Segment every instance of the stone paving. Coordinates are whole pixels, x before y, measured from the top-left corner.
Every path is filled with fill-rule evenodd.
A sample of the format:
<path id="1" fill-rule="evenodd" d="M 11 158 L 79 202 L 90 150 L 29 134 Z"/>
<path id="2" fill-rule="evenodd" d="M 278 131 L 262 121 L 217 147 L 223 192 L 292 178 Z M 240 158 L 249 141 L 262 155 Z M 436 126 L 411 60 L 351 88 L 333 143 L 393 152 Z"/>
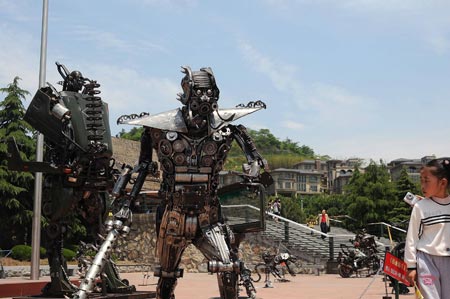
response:
<path id="1" fill-rule="evenodd" d="M 272 281 L 273 288 L 265 288 L 265 283 L 261 282 L 255 283 L 258 299 L 366 299 L 383 299 L 386 295 L 385 284 L 381 275 L 365 278 L 342 278 L 336 274 L 327 274 L 319 276 L 311 275 L 298 275 L 295 277 L 289 277 L 290 282 L 282 282 Z M 178 285 L 176 289 L 176 299 L 209 299 L 218 298 L 219 294 L 216 276 L 202 273 L 194 274 L 189 273 L 184 277 L 178 280 Z M 122 275 L 132 281 L 138 281 L 137 290 L 154 290 L 157 279 L 152 277 L 148 279 L 144 280 L 142 274 L 132 273 Z M 408 295 L 400 295 L 399 299 L 414 299 L 415 297 L 411 291 Z M 391 287 L 387 286 L 388 296 L 395 299 L 395 295 L 391 293 Z M 240 295 L 243 299 L 246 291 L 242 290 Z M 142 286 L 142 284 L 150 284 L 146 286 Z"/>
<path id="2" fill-rule="evenodd" d="M 336 274 L 325 274 L 320 276 L 312 275 L 298 275 L 295 277 L 289 277 L 290 282 L 283 282 L 271 281 L 273 288 L 265 288 L 264 282 L 254 283 L 257 290 L 257 299 L 348 299 L 387 299 L 385 296 L 395 299 L 395 295 L 391 293 L 391 287 L 387 286 L 387 296 L 386 293 L 386 285 L 381 274 L 374 277 L 360 278 L 342 278 Z M 219 298 L 219 294 L 216 276 L 205 273 L 185 273 L 184 277 L 178 280 L 178 285 L 176 289 L 176 299 L 214 299 Z M 144 272 L 136 272 L 134 273 L 125 273 L 121 274 L 122 278 L 127 279 L 136 286 L 138 291 L 155 291 L 157 279 L 151 274 L 149 276 Z M 0 279 L 0 291 L 3 284 L 14 282 L 26 283 L 31 281 L 27 278 L 7 278 L 5 279 Z M 413 299 L 415 298 L 410 287 L 411 292 L 406 295 L 400 295 L 398 299 Z M 244 298 L 245 292 L 242 289 L 240 298 Z M 50 279 L 47 277 L 42 277 L 39 281 Z"/>

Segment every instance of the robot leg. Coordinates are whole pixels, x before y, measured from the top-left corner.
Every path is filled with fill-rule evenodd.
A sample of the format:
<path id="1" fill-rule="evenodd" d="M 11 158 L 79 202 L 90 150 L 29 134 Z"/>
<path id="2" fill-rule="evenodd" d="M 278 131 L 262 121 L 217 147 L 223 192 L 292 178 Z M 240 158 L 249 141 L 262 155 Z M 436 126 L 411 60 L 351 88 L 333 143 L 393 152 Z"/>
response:
<path id="1" fill-rule="evenodd" d="M 212 273 L 217 273 L 220 295 L 221 299 L 238 299 L 238 291 L 239 275 L 241 275 L 241 279 L 245 278 L 244 285 L 250 298 L 255 298 L 256 291 L 254 289 L 250 279 L 249 272 L 244 267 L 242 262 L 238 259 L 233 258 L 234 256 L 230 250 L 230 245 L 226 241 L 230 239 L 226 235 L 228 230 L 227 227 L 221 224 L 216 224 L 203 230 L 203 237 L 194 243 L 197 247 L 208 259 L 208 271 Z M 246 288 L 248 284 L 251 288 Z M 246 280 L 250 283 L 245 283 Z"/>
<path id="2" fill-rule="evenodd" d="M 67 266 L 66 261 L 62 253 L 64 236 L 66 232 L 67 228 L 65 220 L 73 211 L 72 207 L 76 203 L 77 199 L 74 195 L 71 189 L 62 187 L 61 178 L 57 176 L 48 176 L 45 180 L 45 187 L 43 191 L 43 205 L 42 210 L 43 216 L 48 219 L 49 224 L 46 228 L 46 246 L 51 280 L 42 290 L 43 296 L 51 296 L 60 297 L 63 295 L 69 295 L 76 291 L 77 287 L 71 283 L 67 271 Z"/>
<path id="3" fill-rule="evenodd" d="M 240 278 L 241 284 L 245 287 L 246 291 L 248 297 L 254 299 L 256 298 L 256 290 L 253 284 L 253 280 L 251 278 L 251 270 L 246 267 L 245 263 L 241 260 L 241 267 Z M 227 238 L 231 241 L 231 250 L 232 258 L 239 261 L 239 247 L 241 242 L 244 238 L 245 234 L 234 234 L 231 229 L 227 224 L 226 227 L 226 231 L 228 236 L 235 236 Z"/>
<path id="4" fill-rule="evenodd" d="M 163 216 L 158 236 L 157 247 L 157 255 L 160 262 L 160 266 L 155 268 L 155 276 L 159 277 L 156 293 L 156 299 L 174 299 L 175 297 L 174 292 L 178 278 L 183 276 L 183 269 L 178 268 L 183 253 L 187 245 L 187 239 L 183 236 L 184 228 L 184 223 L 185 215 L 174 211 L 166 210 Z"/>
<path id="5" fill-rule="evenodd" d="M 60 297 L 74 293 L 78 288 L 70 282 L 67 272 L 67 265 L 64 257 L 62 253 L 63 233 L 65 230 L 65 226 L 60 223 L 50 223 L 46 230 L 48 239 L 47 252 L 49 264 L 51 280 L 42 290 L 42 294 L 45 296 Z"/>

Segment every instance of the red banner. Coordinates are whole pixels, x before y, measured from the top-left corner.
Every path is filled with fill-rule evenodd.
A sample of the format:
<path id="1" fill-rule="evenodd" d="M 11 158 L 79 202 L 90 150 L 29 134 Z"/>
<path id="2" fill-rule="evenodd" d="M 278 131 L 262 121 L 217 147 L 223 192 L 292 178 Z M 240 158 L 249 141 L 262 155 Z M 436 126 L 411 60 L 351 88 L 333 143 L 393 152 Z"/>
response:
<path id="1" fill-rule="evenodd" d="M 403 283 L 407 286 L 411 286 L 408 280 L 407 279 L 407 266 L 405 262 L 401 259 L 395 256 L 388 252 L 387 252 L 385 256 L 383 268 L 383 270 L 386 274 L 399 281 Z"/>

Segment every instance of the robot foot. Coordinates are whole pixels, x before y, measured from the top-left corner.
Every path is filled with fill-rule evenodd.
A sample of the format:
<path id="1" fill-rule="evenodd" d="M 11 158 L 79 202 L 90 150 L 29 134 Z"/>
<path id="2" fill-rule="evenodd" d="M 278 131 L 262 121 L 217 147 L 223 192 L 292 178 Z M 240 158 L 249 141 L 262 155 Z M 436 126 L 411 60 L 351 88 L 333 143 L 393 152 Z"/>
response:
<path id="1" fill-rule="evenodd" d="M 174 290 L 176 286 L 177 282 L 177 278 L 160 278 L 158 282 L 156 295 L 156 299 L 175 299 Z"/>

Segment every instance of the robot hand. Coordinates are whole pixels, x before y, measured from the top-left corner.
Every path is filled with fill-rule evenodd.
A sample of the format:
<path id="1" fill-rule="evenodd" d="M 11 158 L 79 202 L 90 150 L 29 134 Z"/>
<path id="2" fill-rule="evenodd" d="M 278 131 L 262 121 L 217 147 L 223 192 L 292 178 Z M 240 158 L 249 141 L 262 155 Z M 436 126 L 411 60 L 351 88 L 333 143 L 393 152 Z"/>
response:
<path id="1" fill-rule="evenodd" d="M 114 218 L 120 220 L 124 222 L 128 220 L 132 221 L 131 220 L 131 218 L 132 214 L 130 208 L 130 201 L 128 200 L 126 200 L 121 207 L 119 211 L 115 214 L 114 213 Z"/>
<path id="2" fill-rule="evenodd" d="M 272 185 L 274 181 L 272 177 L 269 172 L 266 171 L 262 173 L 260 173 L 261 166 L 259 162 L 260 161 L 255 160 L 250 164 L 243 164 L 244 179 L 249 181 L 261 183 L 263 186 L 267 188 L 268 186 Z M 265 170 L 266 163 L 262 162 L 262 165 Z"/>

